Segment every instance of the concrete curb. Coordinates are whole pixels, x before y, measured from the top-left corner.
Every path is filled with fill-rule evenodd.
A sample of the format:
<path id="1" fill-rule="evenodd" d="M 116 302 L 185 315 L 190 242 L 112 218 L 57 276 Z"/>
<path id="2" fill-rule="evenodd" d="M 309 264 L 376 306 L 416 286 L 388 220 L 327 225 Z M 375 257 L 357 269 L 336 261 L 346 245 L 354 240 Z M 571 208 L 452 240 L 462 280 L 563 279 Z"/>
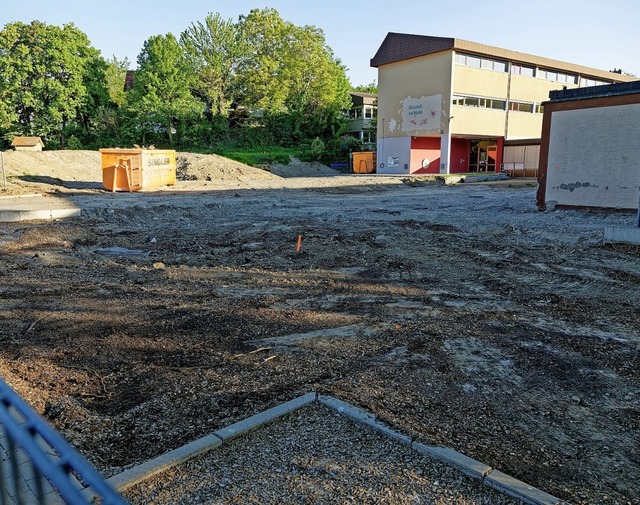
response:
<path id="1" fill-rule="evenodd" d="M 505 174 L 493 174 L 491 175 L 486 175 L 468 176 L 464 178 L 463 182 L 468 183 L 486 182 L 491 181 L 507 180 L 510 178 Z"/>
<path id="2" fill-rule="evenodd" d="M 482 483 L 503 493 L 517 498 L 530 505 L 557 505 L 563 503 L 560 499 L 527 484 L 452 449 L 444 447 L 429 446 L 414 441 L 376 420 L 374 415 L 330 396 L 318 395 L 318 401 L 341 414 L 359 423 L 374 429 L 391 438 L 409 446 L 414 450 L 423 455 L 454 467 L 466 475 L 481 481 Z"/>
<path id="3" fill-rule="evenodd" d="M 522 500 L 525 503 L 533 505 L 555 505 L 563 502 L 555 497 L 501 472 L 497 470 L 493 470 L 483 481 L 484 484 L 499 491 Z"/>
<path id="4" fill-rule="evenodd" d="M 632 227 L 606 226 L 604 230 L 604 243 L 619 243 L 640 244 L 640 227 Z"/>
<path id="5" fill-rule="evenodd" d="M 280 405 L 279 405 L 222 429 L 213 433 L 225 443 L 246 433 L 278 419 L 307 405 L 316 400 L 316 393 L 309 393 Z"/>
<path id="6" fill-rule="evenodd" d="M 463 473 L 502 493 L 515 497 L 530 505 L 560 505 L 562 500 L 490 467 L 450 448 L 430 446 L 417 442 L 382 423 L 372 414 L 331 396 L 309 393 L 257 414 L 155 458 L 114 476 L 106 480 L 112 487 L 121 492 L 151 477 L 221 446 L 249 432 L 279 419 L 316 401 L 336 412 L 362 425 L 375 430 L 427 457 L 454 467 Z M 83 493 L 89 502 L 97 497 L 86 488 Z"/>
<path id="7" fill-rule="evenodd" d="M 448 465 L 456 468 L 465 474 L 471 477 L 482 481 L 487 475 L 491 473 L 493 469 L 489 466 L 473 459 L 449 448 L 442 447 L 430 446 L 420 443 L 413 443 L 412 448 L 418 452 L 428 457 L 439 461 Z"/>
<path id="8" fill-rule="evenodd" d="M 77 208 L 60 208 L 58 209 L 26 210 L 0 210 L 0 222 L 16 222 L 32 220 L 42 220 L 59 219 L 71 217 L 76 217 L 81 215 L 81 210 Z"/>
<path id="9" fill-rule="evenodd" d="M 119 491 L 125 490 L 140 482 L 200 455 L 201 455 L 222 445 L 222 440 L 213 434 L 210 434 L 181 447 L 163 454 L 155 458 L 107 479 L 108 484 Z"/>
<path id="10" fill-rule="evenodd" d="M 316 393 L 310 393 L 277 406 L 208 435 L 176 449 L 168 452 L 107 479 L 108 485 L 121 492 L 153 476 L 219 447 L 225 443 L 250 431 L 259 428 L 288 414 L 300 409 L 316 400 Z M 84 493 L 89 501 L 95 497 L 89 488 Z"/>
<path id="11" fill-rule="evenodd" d="M 403 435 L 387 426 L 383 423 L 377 420 L 374 415 L 333 397 L 324 395 L 318 395 L 318 402 L 357 422 L 365 425 L 405 445 L 410 446 L 412 442 L 410 437 Z"/>
<path id="12" fill-rule="evenodd" d="M 6 195 L 0 195 L 0 201 L 4 199 L 8 199 L 27 198 L 37 197 L 41 197 L 45 196 L 41 193 L 24 193 L 26 194 Z"/>

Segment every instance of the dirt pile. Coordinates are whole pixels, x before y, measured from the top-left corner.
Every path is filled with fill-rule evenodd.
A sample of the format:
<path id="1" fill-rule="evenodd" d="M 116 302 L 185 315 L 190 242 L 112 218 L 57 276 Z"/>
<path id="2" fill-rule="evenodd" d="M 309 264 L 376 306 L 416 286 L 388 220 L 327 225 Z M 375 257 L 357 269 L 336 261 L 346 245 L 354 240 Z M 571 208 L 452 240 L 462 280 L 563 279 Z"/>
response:
<path id="1" fill-rule="evenodd" d="M 78 150 L 63 150 L 59 151 L 27 152 L 7 151 L 3 153 L 8 188 L 0 188 L 4 194 L 63 192 L 83 190 L 90 191 L 100 191 L 102 187 L 101 156 L 98 151 Z M 250 186 L 257 183 L 281 180 L 279 176 L 217 155 L 208 155 L 188 153 L 177 153 L 176 159 L 177 167 L 177 177 L 179 181 L 215 181 L 223 185 L 228 184 Z"/>
<path id="2" fill-rule="evenodd" d="M 275 164 L 270 166 L 270 172 L 278 176 L 287 178 L 292 177 L 327 177 L 339 175 L 339 172 L 324 165 L 318 162 L 303 162 L 292 156 L 289 165 Z"/>
<path id="3" fill-rule="evenodd" d="M 177 153 L 176 161 L 177 167 L 177 177 L 179 180 L 200 181 L 240 182 L 245 183 L 259 181 L 277 180 L 279 177 L 264 170 L 256 168 L 213 154 L 208 155 L 189 153 Z"/>

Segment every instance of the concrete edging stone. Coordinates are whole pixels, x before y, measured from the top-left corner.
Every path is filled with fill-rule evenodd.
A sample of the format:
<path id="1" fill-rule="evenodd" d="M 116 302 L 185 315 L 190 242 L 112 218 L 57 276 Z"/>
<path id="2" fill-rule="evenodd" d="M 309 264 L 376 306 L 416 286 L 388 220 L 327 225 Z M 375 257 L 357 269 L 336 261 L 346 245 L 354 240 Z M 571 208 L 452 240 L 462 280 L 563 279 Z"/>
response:
<path id="1" fill-rule="evenodd" d="M 563 503 L 560 499 L 514 478 L 487 465 L 452 449 L 444 447 L 430 446 L 416 442 L 378 421 L 374 415 L 333 397 L 319 394 L 318 401 L 341 414 L 357 422 L 370 427 L 393 439 L 397 440 L 423 455 L 454 467 L 466 475 L 479 480 L 484 484 L 501 492 L 517 498 L 530 505 L 557 505 Z"/>
<path id="2" fill-rule="evenodd" d="M 452 449 L 444 447 L 430 446 L 417 442 L 382 423 L 372 414 L 331 396 L 308 393 L 214 432 L 206 436 L 111 477 L 107 481 L 111 486 L 121 492 L 153 476 L 221 446 L 236 438 L 298 410 L 316 401 L 362 425 L 369 427 L 425 456 L 454 467 L 466 475 L 479 480 L 484 484 L 501 492 L 517 498 L 530 505 L 560 505 L 562 500 Z M 85 496 L 90 500 L 95 497 L 90 489 L 85 489 Z"/>

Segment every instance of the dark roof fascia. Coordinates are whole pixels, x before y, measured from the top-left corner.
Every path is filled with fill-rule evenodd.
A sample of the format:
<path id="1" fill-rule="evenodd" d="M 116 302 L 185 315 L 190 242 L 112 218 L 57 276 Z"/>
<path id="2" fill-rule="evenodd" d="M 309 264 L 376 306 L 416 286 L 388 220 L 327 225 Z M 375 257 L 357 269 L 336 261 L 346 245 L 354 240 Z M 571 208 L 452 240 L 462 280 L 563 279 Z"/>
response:
<path id="1" fill-rule="evenodd" d="M 379 94 L 375 93 L 369 93 L 353 91 L 349 91 L 350 95 L 365 98 L 377 98 Z"/>
<path id="2" fill-rule="evenodd" d="M 550 103 L 575 100 L 589 99 L 640 93 L 640 81 L 635 81 L 588 87 L 558 90 L 550 91 L 549 95 L 550 101 L 545 103 Z"/>
<path id="3" fill-rule="evenodd" d="M 370 67 L 377 67 L 382 65 L 396 62 L 449 50 L 453 50 L 455 46 L 455 38 L 449 38 L 389 32 L 375 55 L 370 61 Z"/>

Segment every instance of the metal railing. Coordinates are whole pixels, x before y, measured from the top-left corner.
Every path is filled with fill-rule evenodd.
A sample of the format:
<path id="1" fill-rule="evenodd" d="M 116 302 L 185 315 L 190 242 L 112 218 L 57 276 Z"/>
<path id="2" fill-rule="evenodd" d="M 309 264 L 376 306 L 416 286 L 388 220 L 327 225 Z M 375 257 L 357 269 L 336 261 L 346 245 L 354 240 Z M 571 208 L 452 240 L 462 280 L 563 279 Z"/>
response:
<path id="1" fill-rule="evenodd" d="M 55 504 L 89 504 L 87 491 L 98 498 L 97 503 L 118 505 L 126 503 L 85 460 L 52 428 L 27 405 L 22 398 L 0 379 L 0 505 Z"/>

